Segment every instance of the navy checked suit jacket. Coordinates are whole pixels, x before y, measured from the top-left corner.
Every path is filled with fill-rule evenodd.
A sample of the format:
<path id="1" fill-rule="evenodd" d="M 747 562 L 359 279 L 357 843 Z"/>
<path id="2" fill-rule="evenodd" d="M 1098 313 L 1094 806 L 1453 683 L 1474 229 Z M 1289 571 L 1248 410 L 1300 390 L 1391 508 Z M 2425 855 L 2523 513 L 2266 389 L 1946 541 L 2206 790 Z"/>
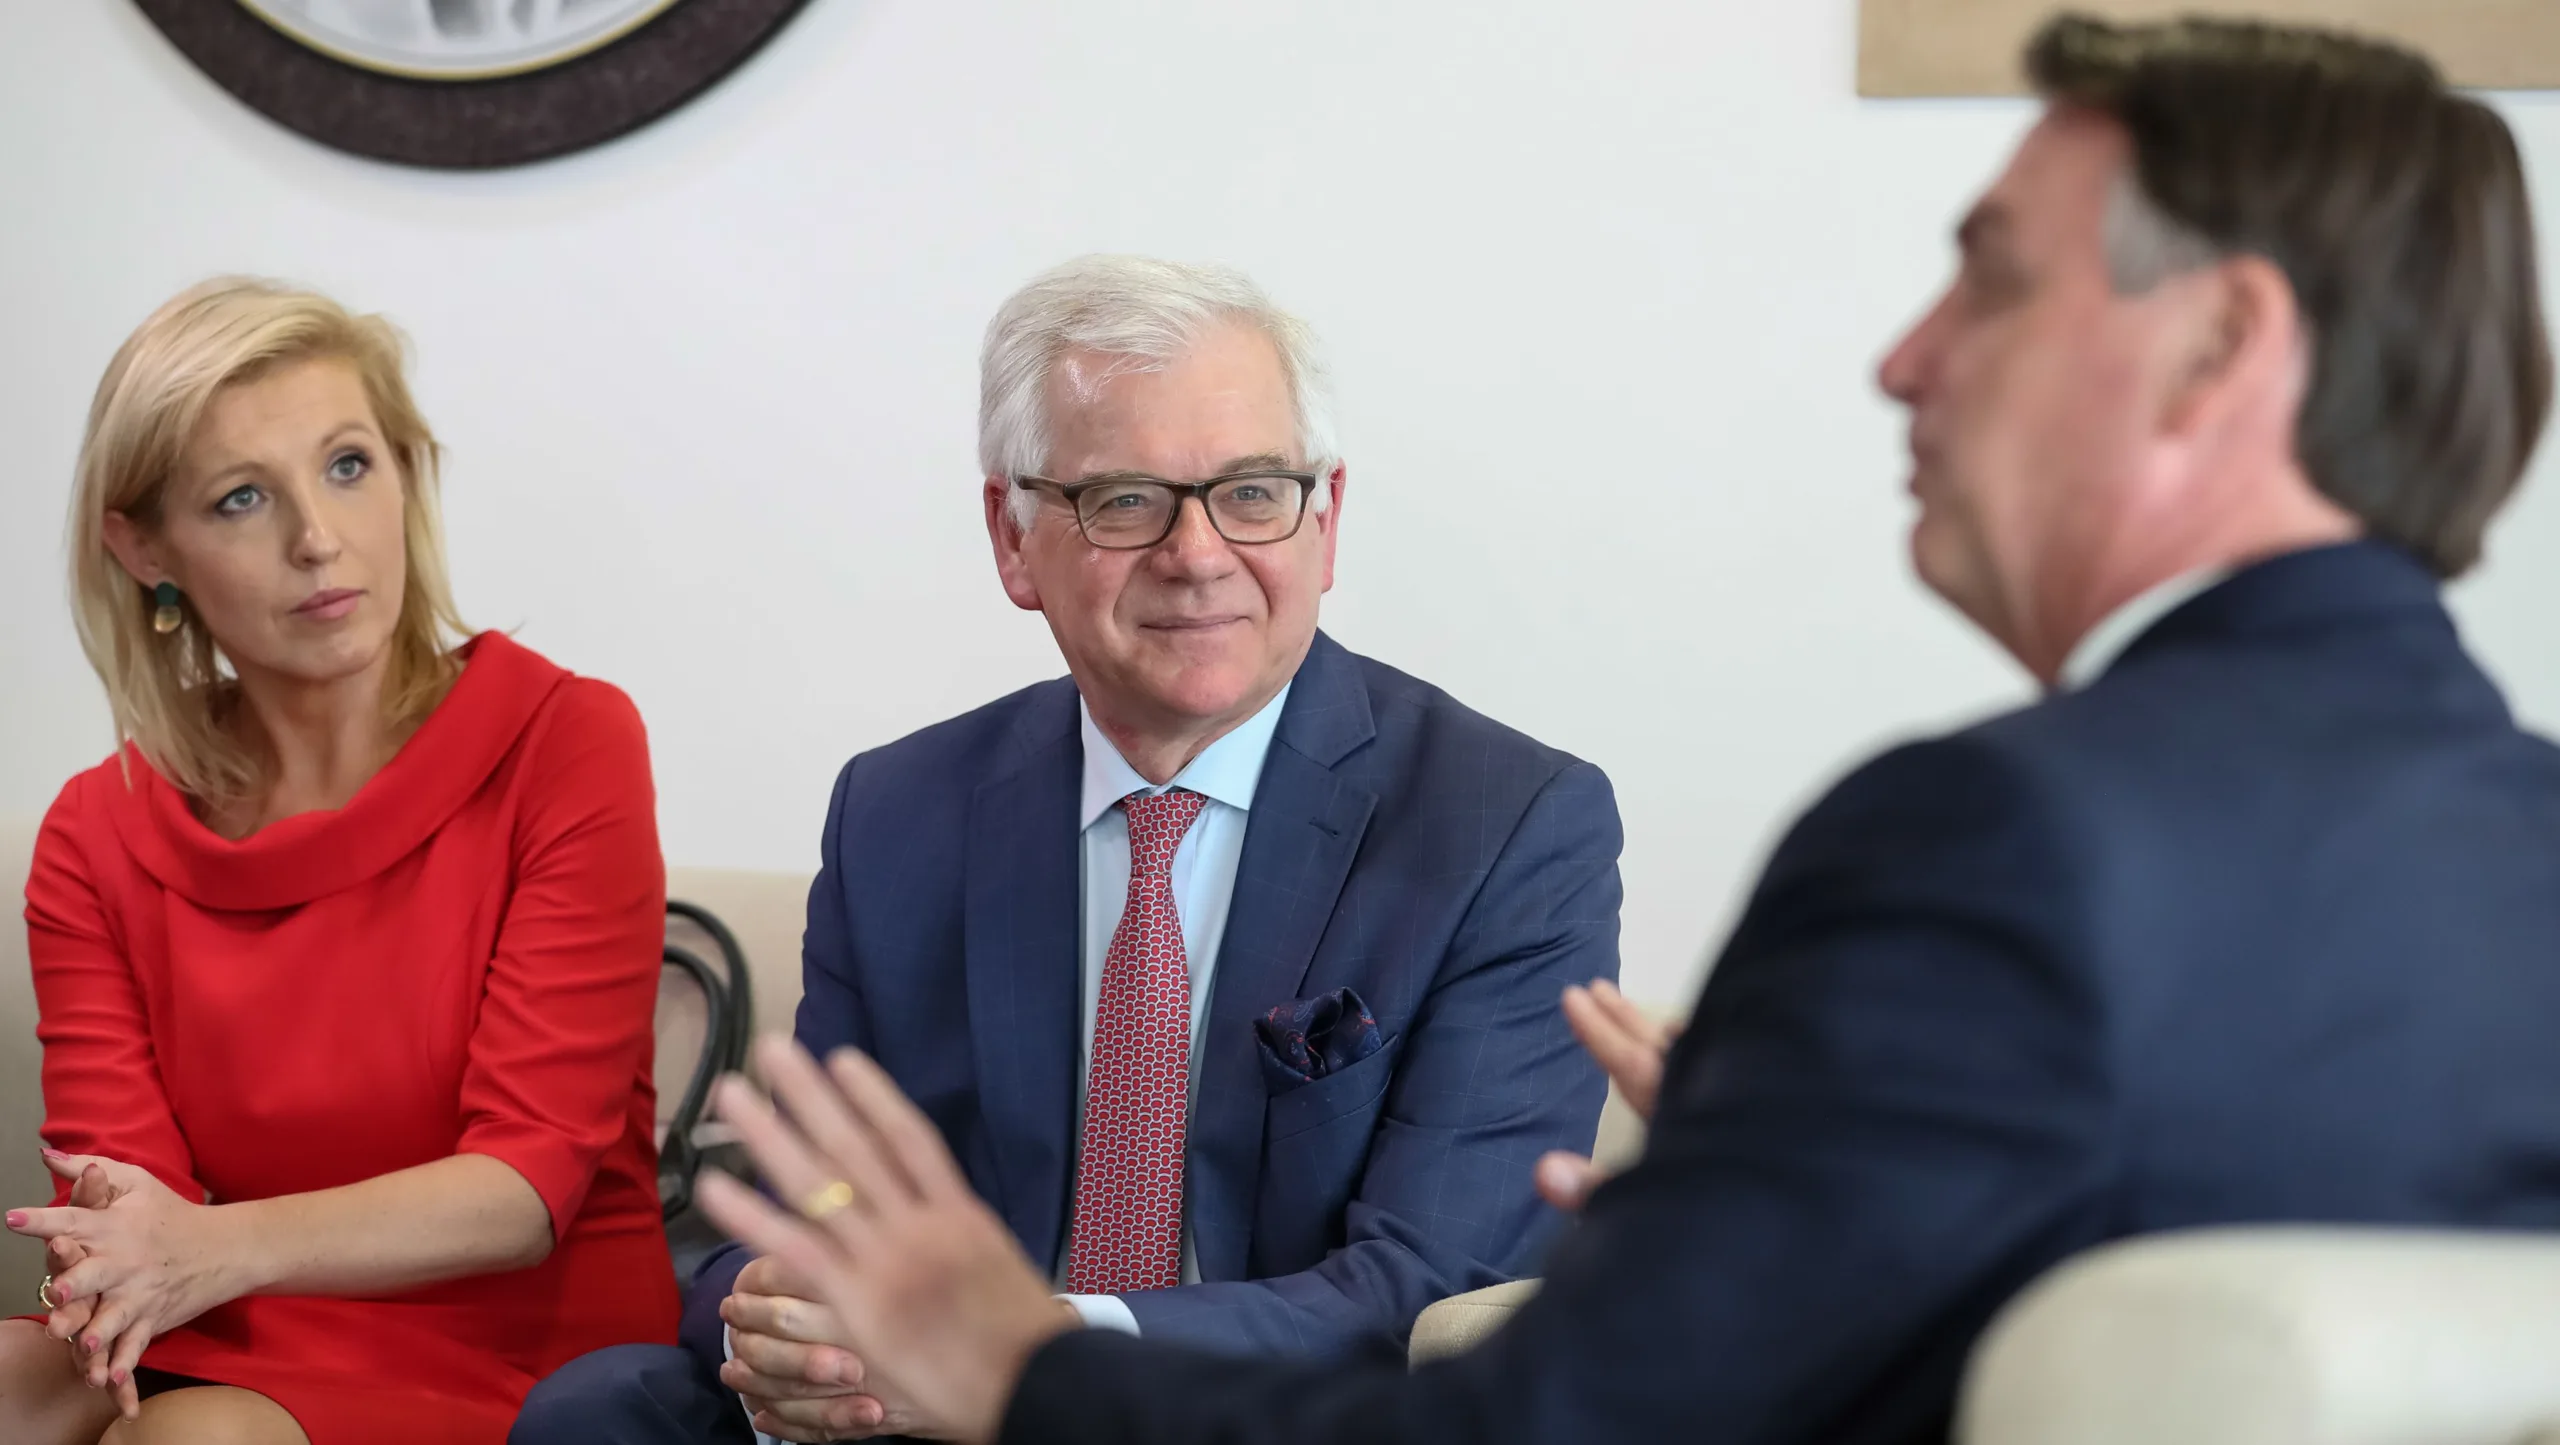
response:
<path id="1" fill-rule="evenodd" d="M 1036 1356 L 1012 1403 L 1004 1440 L 1033 1442 L 1728 1442 L 1732 1445 L 1908 1445 L 1944 1441 L 1967 1352 L 1995 1309 L 2050 1265 L 2104 1240 L 2186 1227 L 2285 1221 L 2544 1229 L 2560 1219 L 2560 752 L 2517 729 L 2496 689 L 2464 652 L 2431 576 L 2405 552 L 2362 543 L 2295 554 L 2247 570 L 2162 619 L 2088 689 L 1880 758 L 1823 798 L 1779 847 L 1672 1058 L 1643 1160 L 1599 1192 L 1551 1262 L 1543 1291 L 1484 1347 L 1446 1366 L 1308 1374 L 1149 1350 L 1142 1341 L 1063 1338 Z"/>
<path id="2" fill-rule="evenodd" d="M 1559 1223 L 1532 1192 L 1529 1168 L 1544 1150 L 1590 1148 L 1607 1085 L 1562 1021 L 1563 987 L 1617 974 L 1620 821 L 1601 771 L 1481 716 L 1425 683 L 1347 651 L 1319 632 L 1286 700 L 1256 793 L 1212 989 L 1188 1138 L 1186 1210 L 1202 1284 L 1124 1296 L 1146 1336 L 1226 1350 L 1331 1356 L 1400 1349 L 1416 1313 L 1436 1299 L 1536 1271 Z M 870 1052 L 937 1124 L 974 1185 L 1044 1270 L 1055 1270 L 1071 1215 L 1081 1003 L 1078 801 L 1083 770 L 1077 692 L 1065 679 L 1046 682 L 851 760 L 835 787 L 810 906 L 797 1037 L 815 1052 L 850 1044 Z M 1385 1043 L 1343 1071 L 1278 1091 L 1261 1068 L 1253 1022 L 1273 1008 L 1347 986 L 1370 1006 Z M 688 1296 L 687 1343 L 719 1359 L 719 1306 L 745 1257 L 734 1248 L 706 1263 Z"/>

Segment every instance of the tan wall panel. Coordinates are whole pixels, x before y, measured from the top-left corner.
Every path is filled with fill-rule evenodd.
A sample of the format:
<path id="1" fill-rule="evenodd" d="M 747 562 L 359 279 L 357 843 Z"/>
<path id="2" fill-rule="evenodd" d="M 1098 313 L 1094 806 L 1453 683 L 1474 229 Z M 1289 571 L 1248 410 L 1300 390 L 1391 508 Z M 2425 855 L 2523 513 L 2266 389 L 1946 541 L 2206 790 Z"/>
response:
<path id="1" fill-rule="evenodd" d="M 2252 15 L 2276 20 L 2333 24 L 2402 40 L 2432 55 L 2455 82 L 2464 86 L 2507 89 L 2560 88 L 2560 0 L 2248 0 L 2243 5 L 2194 0 L 2087 0 L 2071 7 L 2117 19 L 2161 19 L 2200 11 Z M 1944 96 L 2017 94 L 2024 89 L 2018 61 L 2022 46 L 2042 20 L 2058 8 L 2053 0 L 1862 0 L 1858 90 L 1868 96 Z"/>

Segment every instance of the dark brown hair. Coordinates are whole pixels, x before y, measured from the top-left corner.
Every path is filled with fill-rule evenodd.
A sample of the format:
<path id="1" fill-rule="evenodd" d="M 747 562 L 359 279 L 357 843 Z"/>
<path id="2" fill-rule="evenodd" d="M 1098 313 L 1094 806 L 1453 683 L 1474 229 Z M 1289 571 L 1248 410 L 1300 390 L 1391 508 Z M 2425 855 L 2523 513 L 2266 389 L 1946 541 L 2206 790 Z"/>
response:
<path id="1" fill-rule="evenodd" d="M 2123 26 L 2068 13 L 2045 24 L 2027 49 L 2028 76 L 2048 100 L 2109 113 L 2131 132 L 2139 189 L 2168 218 L 2224 253 L 2262 255 L 2287 275 L 2311 335 L 2312 371 L 2296 434 L 2299 459 L 2323 494 L 2363 519 L 2372 535 L 2410 548 L 2446 578 L 2477 562 L 2488 523 L 2518 485 L 2552 402 L 2553 366 L 2541 308 L 2532 217 L 2516 146 L 2506 124 L 2485 105 L 2449 90 L 2430 60 L 2389 44 L 2320 29 L 2201 19 Z"/>

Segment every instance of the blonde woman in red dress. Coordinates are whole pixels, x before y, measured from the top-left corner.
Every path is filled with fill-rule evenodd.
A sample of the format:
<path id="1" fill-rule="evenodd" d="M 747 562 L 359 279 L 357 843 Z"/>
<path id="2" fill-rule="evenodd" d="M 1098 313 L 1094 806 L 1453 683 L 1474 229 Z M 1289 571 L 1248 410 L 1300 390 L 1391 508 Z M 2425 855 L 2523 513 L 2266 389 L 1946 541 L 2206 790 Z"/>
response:
<path id="1" fill-rule="evenodd" d="M 319 296 L 229 280 L 182 294 L 145 323 L 115 357 L 97 393 L 81 458 L 71 560 L 81 639 L 108 692 L 122 747 L 66 787 L 41 828 L 27 895 L 54 1204 L 8 1210 L 7 1228 L 49 1241 L 42 1319 L 0 1320 L 0 1437 L 13 1445 L 250 1442 L 260 1445 L 498 1445 L 531 1383 L 578 1355 L 617 1342 L 672 1341 L 678 1300 L 655 1194 L 651 1053 L 664 889 L 645 736 L 629 700 L 494 633 L 463 640 L 442 569 L 433 469 L 438 450 L 409 397 L 396 334 Z"/>

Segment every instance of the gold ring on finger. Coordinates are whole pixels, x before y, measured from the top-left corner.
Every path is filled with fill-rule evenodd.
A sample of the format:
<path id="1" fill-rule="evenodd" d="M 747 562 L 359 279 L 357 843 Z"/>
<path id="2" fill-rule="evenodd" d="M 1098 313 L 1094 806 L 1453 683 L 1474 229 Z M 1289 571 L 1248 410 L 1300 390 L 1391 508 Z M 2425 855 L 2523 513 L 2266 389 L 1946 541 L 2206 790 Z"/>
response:
<path id="1" fill-rule="evenodd" d="M 39 1298 L 49 1314 L 63 1308 L 64 1302 L 54 1298 L 53 1293 L 54 1278 L 50 1273 L 43 1277 L 39 1290 Z"/>
<path id="2" fill-rule="evenodd" d="M 811 1222 L 820 1222 L 852 1205 L 857 1197 L 854 1185 L 839 1178 L 806 1195 L 799 1205 L 799 1212 Z"/>

